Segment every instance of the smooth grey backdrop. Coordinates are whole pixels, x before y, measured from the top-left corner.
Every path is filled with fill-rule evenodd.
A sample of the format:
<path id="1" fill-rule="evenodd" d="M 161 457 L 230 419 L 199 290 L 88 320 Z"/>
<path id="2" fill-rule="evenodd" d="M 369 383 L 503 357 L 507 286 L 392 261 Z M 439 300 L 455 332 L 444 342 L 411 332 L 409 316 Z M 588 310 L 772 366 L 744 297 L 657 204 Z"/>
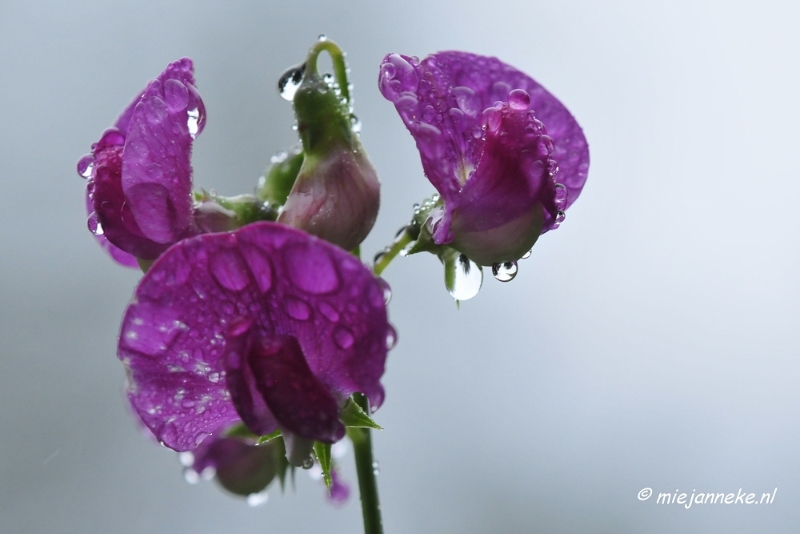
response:
<path id="1" fill-rule="evenodd" d="M 75 175 L 75 162 L 143 85 L 177 57 L 191 56 L 208 112 L 208 125 L 194 146 L 195 184 L 229 194 L 250 191 L 271 154 L 294 143 L 291 109 L 273 90 L 282 69 L 301 60 L 316 35 L 324 32 L 348 51 L 363 140 L 383 182 L 383 212 L 363 251 L 378 251 L 410 215 L 411 205 L 430 193 L 410 136 L 375 86 L 379 61 L 388 52 L 423 55 L 448 48 L 497 56 L 534 76 L 565 102 L 585 129 L 593 153 L 588 184 L 560 230 L 544 237 L 509 285 L 488 278 L 480 295 L 457 309 L 443 288 L 441 271 L 433 257 L 401 258 L 385 272 L 395 291 L 390 312 L 401 336 L 384 380 L 388 399 L 376 418 L 387 429 L 375 437 L 387 533 L 624 533 L 795 532 L 800 521 L 798 347 L 799 298 L 798 63 L 800 11 L 794 3 L 707 0 L 512 2 L 251 1 L 21 2 L 2 1 L 0 14 L 0 533 L 358 532 L 361 528 L 357 498 L 340 510 L 324 504 L 321 486 L 300 473 L 296 495 L 273 492 L 269 504 L 252 509 L 209 484 L 186 485 L 174 454 L 142 438 L 126 413 L 115 343 L 119 320 L 139 275 L 117 267 L 97 248 L 86 229 L 82 181 Z M 636 499 L 645 486 L 658 492 L 778 492 L 771 505 L 666 506 Z M 352 457 L 344 467 L 354 481 Z"/>

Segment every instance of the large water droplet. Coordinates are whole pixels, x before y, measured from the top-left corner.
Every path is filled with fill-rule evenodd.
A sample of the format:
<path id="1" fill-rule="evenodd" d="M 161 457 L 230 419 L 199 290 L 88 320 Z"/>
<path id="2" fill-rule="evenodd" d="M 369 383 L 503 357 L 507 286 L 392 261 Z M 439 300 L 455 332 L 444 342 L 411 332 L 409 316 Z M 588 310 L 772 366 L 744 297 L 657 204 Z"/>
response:
<path id="1" fill-rule="evenodd" d="M 334 341 L 337 346 L 342 349 L 348 349 L 352 347 L 354 343 L 354 337 L 352 333 L 349 329 L 342 327 L 338 327 L 335 331 L 333 335 Z"/>
<path id="2" fill-rule="evenodd" d="M 389 323 L 387 330 L 386 339 L 386 345 L 388 350 L 392 350 L 396 346 L 398 337 L 397 338 L 397 333 L 395 328 Z"/>
<path id="3" fill-rule="evenodd" d="M 182 111 L 187 108 L 189 101 L 189 93 L 188 89 L 183 83 L 176 79 L 169 79 L 164 82 L 163 88 L 165 100 L 169 110 L 175 113 Z"/>
<path id="4" fill-rule="evenodd" d="M 186 467 L 183 471 L 183 475 L 186 482 L 193 485 L 198 483 L 200 479 L 199 475 L 194 469 L 190 467 Z"/>
<path id="5" fill-rule="evenodd" d="M 567 190 L 565 186 L 560 183 L 556 183 L 554 187 L 555 191 L 554 196 L 554 200 L 556 207 L 560 210 L 564 210 L 567 200 Z"/>
<path id="6" fill-rule="evenodd" d="M 469 300 L 477 295 L 482 285 L 483 279 L 483 274 L 481 266 L 468 259 L 466 255 L 462 254 L 456 260 L 454 265 L 455 269 L 455 273 L 453 281 L 453 287 L 449 289 L 451 296 L 458 301 Z"/>
<path id="7" fill-rule="evenodd" d="M 279 79 L 278 84 L 278 90 L 281 97 L 288 101 L 292 101 L 302 81 L 304 73 L 306 67 L 304 63 L 300 65 L 291 67 L 284 72 Z"/>
<path id="8" fill-rule="evenodd" d="M 504 282 L 508 282 L 514 279 L 518 271 L 517 263 L 514 261 L 509 262 L 499 263 L 493 264 L 492 269 L 493 274 L 498 281 Z"/>
<path id="9" fill-rule="evenodd" d="M 216 252 L 211 258 L 209 262 L 210 271 L 217 283 L 228 290 L 235 291 L 241 291 L 249 285 L 250 279 L 247 268 L 237 250 L 233 248 L 223 248 Z"/>
<path id="10" fill-rule="evenodd" d="M 247 496 L 247 504 L 251 507 L 256 507 L 261 506 L 268 502 L 269 496 L 267 490 L 264 490 L 258 493 L 252 493 Z"/>
<path id="11" fill-rule="evenodd" d="M 519 111 L 527 110 L 530 105 L 530 98 L 529 94 L 525 91 L 521 89 L 515 89 L 509 93 L 508 97 L 509 107 L 512 109 Z"/>
<path id="12" fill-rule="evenodd" d="M 193 108 L 187 112 L 187 127 L 190 135 L 192 139 L 196 138 L 200 130 L 200 124 L 201 116 L 199 108 Z"/>
<path id="13" fill-rule="evenodd" d="M 103 228 L 99 220 L 96 212 L 92 212 L 89 217 L 87 223 L 89 229 L 94 235 L 99 236 L 104 234 Z"/>
<path id="14" fill-rule="evenodd" d="M 94 167 L 94 158 L 92 154 L 87 154 L 81 157 L 77 163 L 77 171 L 80 177 L 85 178 L 89 178 L 91 174 Z"/>
<path id="15" fill-rule="evenodd" d="M 558 210 L 555 219 L 555 224 L 556 228 L 558 226 L 564 221 L 565 217 L 565 212 L 560 210 Z"/>
<path id="16" fill-rule="evenodd" d="M 286 311 L 288 315 L 295 319 L 303 321 L 309 319 L 311 311 L 308 305 L 303 301 L 293 297 L 287 297 L 285 301 Z"/>

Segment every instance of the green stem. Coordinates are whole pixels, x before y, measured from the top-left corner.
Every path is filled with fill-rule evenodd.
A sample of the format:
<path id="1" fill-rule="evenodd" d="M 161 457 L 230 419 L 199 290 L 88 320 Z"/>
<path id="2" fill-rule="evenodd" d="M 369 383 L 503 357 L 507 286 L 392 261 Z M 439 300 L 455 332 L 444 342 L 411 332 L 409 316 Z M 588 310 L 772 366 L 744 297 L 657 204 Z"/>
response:
<path id="1" fill-rule="evenodd" d="M 310 50 L 306 62 L 306 72 L 317 74 L 317 58 L 320 52 L 324 50 L 330 55 L 337 81 L 342 97 L 350 104 L 349 85 L 346 64 L 344 58 L 344 54 L 337 44 L 332 41 L 325 39 L 317 42 Z"/>
<path id="2" fill-rule="evenodd" d="M 380 505 L 376 477 L 377 465 L 374 460 L 372 451 L 371 430 L 364 428 L 350 428 L 347 432 L 353 443 L 359 486 L 365 534 L 383 534 Z M 366 397 L 357 393 L 354 398 L 365 412 L 369 414 L 369 406 Z"/>
<path id="3" fill-rule="evenodd" d="M 415 240 L 407 228 L 397 236 L 391 246 L 386 249 L 375 263 L 373 267 L 373 272 L 376 276 L 380 276 L 385 269 L 398 254 L 410 243 Z"/>

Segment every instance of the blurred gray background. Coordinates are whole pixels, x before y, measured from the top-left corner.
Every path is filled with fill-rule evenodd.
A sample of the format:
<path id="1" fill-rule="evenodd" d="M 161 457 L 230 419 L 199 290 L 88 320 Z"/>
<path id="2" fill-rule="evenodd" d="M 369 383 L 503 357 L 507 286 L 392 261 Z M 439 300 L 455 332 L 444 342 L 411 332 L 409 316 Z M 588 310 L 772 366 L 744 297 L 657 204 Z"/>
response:
<path id="1" fill-rule="evenodd" d="M 283 68 L 302 61 L 311 42 L 324 32 L 347 50 L 364 143 L 383 181 L 383 210 L 363 249 L 368 257 L 389 242 L 416 202 L 431 193 L 410 135 L 375 86 L 379 62 L 389 51 L 421 56 L 451 48 L 497 56 L 538 79 L 568 106 L 585 129 L 592 155 L 588 184 L 559 231 L 543 236 L 513 282 L 504 285 L 487 276 L 482 292 L 458 310 L 443 287 L 441 268 L 434 257 L 399 258 L 385 273 L 395 292 L 389 311 L 401 337 L 384 377 L 388 400 L 376 417 L 386 430 L 375 437 L 386 533 L 626 533 L 795 532 L 800 519 L 800 416 L 798 186 L 800 11 L 795 3 L 705 0 L 521 2 L 431 1 L 115 2 L 1 2 L 0 7 L 0 352 L 0 532 L 6 533 L 360 532 L 358 497 L 339 510 L 324 503 L 322 485 L 299 472 L 296 494 L 273 491 L 266 506 L 251 508 L 208 483 L 186 484 L 175 454 L 142 438 L 127 413 L 122 394 L 123 369 L 114 355 L 119 319 L 140 275 L 116 266 L 95 244 L 86 227 L 83 186 L 74 165 L 137 92 L 172 60 L 190 55 L 208 111 L 208 125 L 194 145 L 194 184 L 229 194 L 249 192 L 272 154 L 295 143 L 290 106 L 273 89 Z M 636 497 L 647 486 L 658 492 L 769 492 L 779 488 L 771 505 L 659 505 Z M 353 459 L 348 455 L 343 465 L 355 491 Z"/>

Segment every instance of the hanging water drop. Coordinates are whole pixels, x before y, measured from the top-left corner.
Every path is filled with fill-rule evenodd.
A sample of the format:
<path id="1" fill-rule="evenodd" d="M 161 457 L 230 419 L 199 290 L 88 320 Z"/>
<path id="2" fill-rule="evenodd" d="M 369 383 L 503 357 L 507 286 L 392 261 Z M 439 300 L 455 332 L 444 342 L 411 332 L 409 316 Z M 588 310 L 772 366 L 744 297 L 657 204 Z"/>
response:
<path id="1" fill-rule="evenodd" d="M 313 468 L 314 462 L 313 458 L 310 455 L 309 457 L 302 461 L 302 468 L 305 470 L 311 469 L 312 466 Z"/>
<path id="2" fill-rule="evenodd" d="M 558 210 L 555 219 L 554 226 L 557 227 L 564 221 L 565 217 L 565 212 L 560 210 Z"/>
<path id="3" fill-rule="evenodd" d="M 247 496 L 247 504 L 251 507 L 256 507 L 264 505 L 268 501 L 269 497 L 268 493 L 265 489 L 264 491 L 257 493 L 252 493 Z"/>
<path id="4" fill-rule="evenodd" d="M 509 262 L 499 263 L 492 264 L 492 273 L 497 280 L 503 282 L 508 282 L 514 279 L 518 271 L 517 263 L 514 261 Z"/>
<path id="5" fill-rule="evenodd" d="M 186 467 L 183 471 L 183 475 L 186 482 L 193 485 L 198 483 L 200 479 L 200 475 L 191 467 Z"/>
<path id="6" fill-rule="evenodd" d="M 104 231 L 102 226 L 99 220 L 96 212 L 92 212 L 89 217 L 87 223 L 89 229 L 94 235 L 99 236 L 103 235 Z"/>
<path id="7" fill-rule="evenodd" d="M 388 350 L 392 350 L 396 346 L 397 342 L 397 333 L 395 329 L 392 325 L 389 325 L 387 330 L 386 339 L 386 345 Z"/>
<path id="8" fill-rule="evenodd" d="M 554 187 L 555 190 L 554 195 L 554 202 L 556 206 L 559 210 L 563 210 L 566 206 L 567 198 L 567 190 L 565 186 L 560 183 L 556 183 Z"/>
<path id="9" fill-rule="evenodd" d="M 353 115 L 352 114 L 350 118 L 352 131 L 357 134 L 360 134 L 362 129 L 361 122 L 358 118 L 357 116 Z"/>
<path id="10" fill-rule="evenodd" d="M 286 70 L 279 79 L 278 84 L 278 90 L 281 97 L 288 101 L 292 101 L 302 81 L 306 66 L 302 64 L 298 66 L 294 66 Z"/>
<path id="11" fill-rule="evenodd" d="M 483 274 L 481 266 L 472 261 L 466 255 L 460 254 L 451 265 L 448 261 L 449 268 L 454 269 L 452 280 L 452 287 L 447 288 L 453 298 L 460 301 L 465 300 L 469 300 L 477 295 L 482 285 L 483 279 Z"/>
<path id="12" fill-rule="evenodd" d="M 94 158 L 92 154 L 87 154 L 80 158 L 77 164 L 77 171 L 80 177 L 85 178 L 89 178 L 91 174 L 94 167 Z"/>
<path id="13" fill-rule="evenodd" d="M 532 252 L 532 249 L 531 249 L 522 256 L 521 259 L 527 259 L 531 256 Z"/>

